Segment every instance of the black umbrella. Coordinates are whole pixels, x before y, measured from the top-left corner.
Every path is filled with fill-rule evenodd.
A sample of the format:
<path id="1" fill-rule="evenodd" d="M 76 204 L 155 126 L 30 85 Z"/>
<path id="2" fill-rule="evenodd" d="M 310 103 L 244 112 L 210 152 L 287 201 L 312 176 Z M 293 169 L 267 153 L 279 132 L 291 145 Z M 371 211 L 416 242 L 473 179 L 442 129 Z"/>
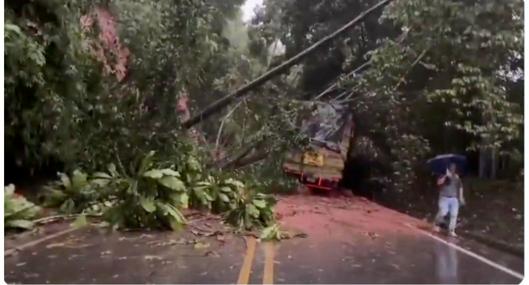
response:
<path id="1" fill-rule="evenodd" d="M 451 163 L 455 163 L 457 168 L 457 172 L 460 174 L 464 174 L 467 169 L 467 160 L 464 155 L 452 154 L 441 154 L 427 161 L 427 164 L 433 173 L 440 175 L 444 174 Z"/>

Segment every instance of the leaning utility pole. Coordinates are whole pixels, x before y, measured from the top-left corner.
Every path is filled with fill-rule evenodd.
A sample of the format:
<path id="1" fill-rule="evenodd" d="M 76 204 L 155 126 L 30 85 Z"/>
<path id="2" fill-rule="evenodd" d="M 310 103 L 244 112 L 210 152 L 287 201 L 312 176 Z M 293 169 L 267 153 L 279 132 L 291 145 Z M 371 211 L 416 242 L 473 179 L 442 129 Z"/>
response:
<path id="1" fill-rule="evenodd" d="M 230 94 L 212 103 L 204 109 L 197 115 L 182 123 L 183 128 L 189 128 L 207 118 L 213 114 L 221 110 L 235 100 L 248 94 L 248 91 L 260 86 L 270 79 L 284 72 L 297 63 L 306 56 L 315 51 L 315 50 L 328 43 L 352 27 L 353 27 L 362 21 L 365 17 L 388 4 L 394 0 L 382 0 L 382 1 L 363 12 L 352 20 L 331 34 L 325 37 L 286 61 L 263 74 L 259 77 Z"/>

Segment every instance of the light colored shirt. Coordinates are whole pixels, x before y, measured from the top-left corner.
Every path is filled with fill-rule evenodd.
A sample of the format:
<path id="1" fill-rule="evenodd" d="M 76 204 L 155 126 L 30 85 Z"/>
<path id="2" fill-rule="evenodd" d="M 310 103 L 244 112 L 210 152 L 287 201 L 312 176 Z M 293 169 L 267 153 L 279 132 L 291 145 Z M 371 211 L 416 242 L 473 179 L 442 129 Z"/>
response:
<path id="1" fill-rule="evenodd" d="M 445 182 L 441 187 L 440 194 L 441 197 L 453 197 L 458 198 L 459 194 L 459 189 L 461 188 L 462 184 L 461 180 L 458 175 L 453 175 L 450 177 L 446 177 Z"/>

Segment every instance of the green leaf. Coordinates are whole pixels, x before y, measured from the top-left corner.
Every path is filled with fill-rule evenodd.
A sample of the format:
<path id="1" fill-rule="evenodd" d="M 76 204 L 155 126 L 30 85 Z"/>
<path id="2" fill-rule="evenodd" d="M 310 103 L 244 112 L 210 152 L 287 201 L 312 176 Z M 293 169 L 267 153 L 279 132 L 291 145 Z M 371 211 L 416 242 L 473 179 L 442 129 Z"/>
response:
<path id="1" fill-rule="evenodd" d="M 76 218 L 76 220 L 70 225 L 75 228 L 80 228 L 84 227 L 88 225 L 88 222 L 85 215 L 81 215 Z"/>
<path id="2" fill-rule="evenodd" d="M 257 208 L 261 208 L 262 209 L 266 207 L 267 205 L 265 201 L 263 200 L 254 199 L 253 202 L 253 206 L 254 204 Z"/>
<path id="3" fill-rule="evenodd" d="M 166 176 L 158 180 L 159 183 L 164 186 L 168 188 L 172 189 L 176 191 L 184 191 L 187 189 L 186 188 L 183 182 L 179 179 L 175 177 L 170 176 Z"/>
<path id="4" fill-rule="evenodd" d="M 203 188 L 212 186 L 213 184 L 211 182 L 207 181 L 199 181 L 201 182 L 197 182 L 195 187 L 203 187 Z"/>
<path id="5" fill-rule="evenodd" d="M 237 188 L 242 189 L 245 187 L 244 183 L 243 183 L 240 181 L 230 178 L 226 180 L 225 179 L 224 184 L 230 184 L 237 187 Z"/>
<path id="6" fill-rule="evenodd" d="M 62 173 L 59 173 L 59 176 L 63 186 L 66 188 L 70 188 L 71 186 L 71 182 L 69 178 L 66 174 Z"/>
<path id="7" fill-rule="evenodd" d="M 146 177 L 155 179 L 159 179 L 163 177 L 164 175 L 163 171 L 161 170 L 156 169 L 152 169 L 152 170 L 147 171 L 142 174 L 143 177 Z"/>
<path id="8" fill-rule="evenodd" d="M 253 218 L 258 218 L 260 214 L 260 212 L 255 206 L 251 204 L 247 204 L 246 206 L 246 210 L 250 216 L 255 217 Z"/>
<path id="9" fill-rule="evenodd" d="M 230 201 L 229 197 L 225 194 L 223 193 L 219 193 L 219 195 L 218 195 L 221 201 L 228 203 L 230 202 Z"/>
<path id="10" fill-rule="evenodd" d="M 71 199 L 67 199 L 60 207 L 60 209 L 62 212 L 70 214 L 74 212 L 75 206 L 75 202 Z"/>
<path id="11" fill-rule="evenodd" d="M 209 247 L 210 245 L 211 244 L 207 243 L 198 242 L 194 244 L 194 249 L 204 249 Z"/>
<path id="12" fill-rule="evenodd" d="M 233 192 L 233 189 L 232 188 L 227 186 L 222 186 L 224 187 L 220 187 L 220 191 L 227 193 Z"/>
<path id="13" fill-rule="evenodd" d="M 193 190 L 193 192 L 195 195 L 203 205 L 208 205 L 211 200 L 212 202 L 212 198 L 203 188 L 198 187 L 200 188 L 195 187 Z"/>
<path id="14" fill-rule="evenodd" d="M 213 202 L 215 200 L 208 192 L 204 192 L 205 198 L 206 196 L 207 201 Z"/>
<path id="15" fill-rule="evenodd" d="M 278 234 L 279 228 L 277 224 L 275 224 L 270 226 L 269 226 L 262 230 L 260 237 L 260 239 L 265 240 L 272 240 L 277 238 Z"/>
<path id="16" fill-rule="evenodd" d="M 174 193 L 170 194 L 170 198 L 171 204 L 176 205 L 183 208 L 188 208 L 189 200 L 189 196 L 188 194 L 184 192 L 185 193 Z"/>
<path id="17" fill-rule="evenodd" d="M 180 210 L 173 206 L 169 204 L 161 202 L 156 202 L 156 206 L 165 214 L 168 214 L 169 216 L 170 225 L 173 230 L 177 230 L 181 228 L 186 222 L 185 218 L 180 211 Z"/>
<path id="18" fill-rule="evenodd" d="M 140 164 L 139 171 L 139 173 L 143 173 L 153 165 L 154 155 L 155 155 L 155 151 L 150 151 L 142 160 Z"/>
<path id="19" fill-rule="evenodd" d="M 5 191 L 4 195 L 13 195 L 15 190 L 15 188 L 14 184 L 9 184 L 9 185 L 4 187 L 4 191 Z"/>
<path id="20" fill-rule="evenodd" d="M 198 171 L 202 168 L 201 167 L 199 163 L 195 157 L 191 156 L 189 156 L 187 160 L 187 168 L 188 166 L 190 170 L 194 171 Z"/>
<path id="21" fill-rule="evenodd" d="M 72 175 L 72 177 L 71 182 L 73 187 L 78 188 L 85 186 L 87 183 L 87 175 L 79 170 L 75 170 Z"/>
<path id="22" fill-rule="evenodd" d="M 180 177 L 180 173 L 171 169 L 161 169 L 163 170 L 159 170 L 161 171 L 163 175 L 178 177 Z"/>
<path id="23" fill-rule="evenodd" d="M 108 174 L 104 172 L 95 172 L 92 176 L 92 177 L 97 178 L 111 179 L 112 177 Z"/>
<path id="24" fill-rule="evenodd" d="M 114 177 L 118 177 L 119 175 L 116 169 L 116 168 L 115 164 L 112 163 L 108 165 L 108 170 L 111 176 Z"/>
<path id="25" fill-rule="evenodd" d="M 154 212 L 156 209 L 155 202 L 153 197 L 143 197 L 143 195 L 140 199 L 140 203 L 144 210 L 150 213 Z"/>
<path id="26" fill-rule="evenodd" d="M 33 222 L 28 220 L 24 220 L 20 219 L 21 220 L 13 220 L 7 221 L 5 226 L 8 228 L 15 228 L 24 229 L 28 230 L 33 228 L 34 224 Z"/>
<path id="27" fill-rule="evenodd" d="M 189 195 L 186 193 L 182 193 L 181 195 L 180 193 L 179 201 L 180 199 L 180 204 L 181 204 L 183 208 L 187 208 L 188 207 L 189 199 Z"/>
<path id="28" fill-rule="evenodd" d="M 44 195 L 44 206 L 47 207 L 56 207 L 61 205 L 67 198 L 68 197 L 63 191 L 55 189 L 47 189 L 45 194 Z"/>
<path id="29" fill-rule="evenodd" d="M 21 29 L 17 25 L 5 23 L 5 24 L 4 28 L 5 32 L 13 32 L 20 35 L 22 33 Z"/>
<path id="30" fill-rule="evenodd" d="M 183 228 L 184 227 L 184 223 L 181 222 L 177 219 L 172 219 L 170 222 L 170 226 L 172 230 L 177 231 Z"/>
<path id="31" fill-rule="evenodd" d="M 90 184 L 91 183 L 100 187 L 104 187 L 108 185 L 111 181 L 110 179 L 102 178 L 98 178 L 90 180 Z"/>

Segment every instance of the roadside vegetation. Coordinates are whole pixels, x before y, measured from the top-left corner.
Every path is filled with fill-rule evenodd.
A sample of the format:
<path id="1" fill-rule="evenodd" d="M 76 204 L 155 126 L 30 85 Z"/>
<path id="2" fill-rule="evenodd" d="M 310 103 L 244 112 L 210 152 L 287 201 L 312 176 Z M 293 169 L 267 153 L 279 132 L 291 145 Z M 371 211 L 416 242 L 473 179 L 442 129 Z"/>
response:
<path id="1" fill-rule="evenodd" d="M 39 0 L 5 2 L 5 179 L 16 184 L 40 175 L 49 180 L 28 202 L 10 186 L 5 188 L 5 228 L 31 228 L 40 207 L 52 208 L 64 215 L 98 216 L 114 228 L 153 228 L 178 229 L 186 224 L 185 211 L 190 208 L 218 213 L 239 230 L 264 229 L 263 238 L 279 239 L 283 235 L 274 220 L 272 193 L 293 191 L 297 184 L 282 173 L 281 161 L 287 150 L 305 147 L 309 141 L 300 129 L 304 116 L 312 111 L 305 103 L 330 102 L 346 106 L 354 116 L 355 132 L 347 160 L 361 166 L 352 172 L 361 173 L 349 187 L 396 193 L 413 191 L 411 187 L 424 172 L 424 160 L 441 152 L 464 152 L 477 161 L 480 177 L 519 180 L 523 171 L 523 2 L 512 0 L 470 1 L 388 1 L 326 45 L 314 50 L 291 67 L 218 106 L 212 104 L 313 45 L 377 3 L 369 0 L 305 1 L 266 0 L 250 23 L 243 23 L 240 8 L 244 0 L 125 1 Z M 205 116 L 195 117 L 204 110 L 213 110 Z"/>

